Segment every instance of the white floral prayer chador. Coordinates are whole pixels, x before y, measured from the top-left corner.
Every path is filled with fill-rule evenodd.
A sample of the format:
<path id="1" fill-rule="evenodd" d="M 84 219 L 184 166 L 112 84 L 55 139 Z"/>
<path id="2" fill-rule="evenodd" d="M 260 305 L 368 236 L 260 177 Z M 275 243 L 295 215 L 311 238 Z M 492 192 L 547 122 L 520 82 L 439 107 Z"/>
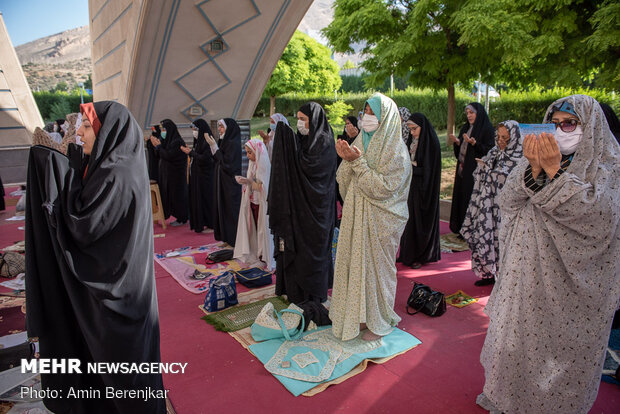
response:
<path id="1" fill-rule="evenodd" d="M 411 164 L 408 151 L 401 137 L 401 120 L 396 104 L 390 99 L 380 94 L 375 94 L 367 101 L 380 122 L 379 128 L 371 136 L 360 133 L 353 144 L 362 151 L 362 156 L 352 162 L 343 161 L 338 169 L 337 178 L 344 205 L 338 243 L 330 317 L 333 323 L 333 334 L 341 340 L 354 339 L 359 333 L 360 323 L 366 323 L 370 331 L 378 335 L 388 335 L 401 319 L 394 311 L 396 285 L 396 254 L 402 233 L 408 219 L 407 199 L 411 178 Z"/>
<path id="2" fill-rule="evenodd" d="M 269 219 L 267 213 L 267 203 L 271 166 L 266 147 L 260 139 L 252 139 L 245 144 L 250 147 L 256 156 L 256 161 L 249 161 L 246 178 L 262 184 L 262 189 L 253 191 L 250 185 L 243 185 L 234 253 L 234 257 L 248 264 L 255 264 L 259 259 L 265 262 L 265 270 L 272 270 L 276 267 L 273 255 L 273 236 L 269 228 Z M 251 209 L 251 203 L 259 205 L 258 222 L 255 224 Z"/>
<path id="3" fill-rule="evenodd" d="M 485 309 L 490 321 L 480 360 L 486 373 L 483 393 L 478 398 L 478 403 L 491 412 L 544 414 L 549 413 L 587 413 L 595 401 L 601 379 L 602 366 L 613 316 L 617 308 L 620 295 L 620 147 L 612 135 L 598 102 L 588 96 L 575 95 L 560 99 L 548 109 L 545 121 L 549 122 L 553 107 L 562 103 L 572 106 L 582 125 L 583 135 L 566 170 L 535 193 L 523 180 L 529 163 L 524 157 L 511 173 L 500 195 L 499 203 L 502 218 L 500 232 L 500 274 Z"/>

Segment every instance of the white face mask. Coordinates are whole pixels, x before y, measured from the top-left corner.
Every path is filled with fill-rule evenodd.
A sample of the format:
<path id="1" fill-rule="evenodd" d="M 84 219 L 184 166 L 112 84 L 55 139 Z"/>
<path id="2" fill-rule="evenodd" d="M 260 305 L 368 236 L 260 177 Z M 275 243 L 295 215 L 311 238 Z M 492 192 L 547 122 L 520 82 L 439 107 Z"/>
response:
<path id="1" fill-rule="evenodd" d="M 309 129 L 305 127 L 305 122 L 306 121 L 298 120 L 297 124 L 297 128 L 300 134 L 303 135 L 309 135 Z"/>
<path id="2" fill-rule="evenodd" d="M 197 138 L 198 136 L 198 130 L 193 130 L 192 132 L 193 138 Z"/>
<path id="3" fill-rule="evenodd" d="M 574 131 L 568 133 L 563 131 L 558 127 L 555 132 L 554 136 L 558 143 L 559 148 L 562 155 L 569 155 L 574 153 L 578 145 L 582 138 L 583 134 L 581 125 L 577 125 Z"/>
<path id="4" fill-rule="evenodd" d="M 58 125 L 56 124 L 54 124 L 53 129 L 54 132 L 58 132 Z"/>
<path id="5" fill-rule="evenodd" d="M 67 122 L 66 122 L 64 123 L 63 123 L 61 127 L 64 132 L 67 132 L 68 128 L 68 126 L 69 126 Z"/>
<path id="6" fill-rule="evenodd" d="M 82 140 L 81 142 L 81 137 L 78 135 L 76 135 L 75 140 L 76 140 L 76 144 L 82 146 L 83 144 Z"/>
<path id="7" fill-rule="evenodd" d="M 362 127 L 365 132 L 369 133 L 374 131 L 378 129 L 379 125 L 379 123 L 378 118 L 374 115 L 364 114 L 364 115 L 361 122 L 362 122 Z"/>

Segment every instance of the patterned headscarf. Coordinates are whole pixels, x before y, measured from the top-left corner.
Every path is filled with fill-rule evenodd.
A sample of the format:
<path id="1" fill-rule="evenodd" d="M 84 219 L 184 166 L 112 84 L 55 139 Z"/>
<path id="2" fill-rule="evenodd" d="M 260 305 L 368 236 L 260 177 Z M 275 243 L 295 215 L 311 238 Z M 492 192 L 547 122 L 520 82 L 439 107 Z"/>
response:
<path id="1" fill-rule="evenodd" d="M 568 105 L 563 104 L 567 102 L 580 120 L 583 133 L 582 139 L 577 147 L 572 161 L 566 172 L 574 174 L 582 180 L 594 184 L 605 175 L 610 174 L 605 180 L 607 186 L 611 185 L 618 189 L 620 185 L 620 175 L 616 172 L 620 171 L 620 147 L 610 130 L 602 109 L 597 101 L 588 95 L 572 95 L 558 100 L 549 106 L 543 121 L 548 124 L 557 107 L 568 109 Z"/>
<path id="2" fill-rule="evenodd" d="M 497 190 L 493 192 L 495 194 L 504 184 L 508 175 L 523 156 L 523 151 L 520 136 L 519 122 L 511 120 L 499 123 L 498 128 L 504 126 L 508 131 L 510 139 L 503 151 L 499 149 L 498 140 L 498 134 L 496 129 L 495 140 L 496 144 L 482 159 L 485 163 L 487 167 L 481 176 L 488 173 L 488 178 L 484 178 L 486 186 L 499 186 Z M 478 173 L 481 168 L 477 168 Z"/>
<path id="3" fill-rule="evenodd" d="M 408 137 L 410 133 L 409 129 L 406 124 L 407 120 L 411 117 L 411 113 L 408 108 L 404 107 L 399 107 L 398 109 L 400 114 L 402 126 L 402 137 L 404 142 L 406 143 L 408 139 Z"/>

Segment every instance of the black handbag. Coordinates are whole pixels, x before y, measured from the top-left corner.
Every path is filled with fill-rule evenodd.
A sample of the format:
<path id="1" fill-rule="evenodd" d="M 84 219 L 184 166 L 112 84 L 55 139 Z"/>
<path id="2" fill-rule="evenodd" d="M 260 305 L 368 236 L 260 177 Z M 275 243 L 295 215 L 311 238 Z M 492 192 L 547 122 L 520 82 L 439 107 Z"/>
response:
<path id="1" fill-rule="evenodd" d="M 435 317 L 443 315 L 446 311 L 445 295 L 439 291 L 434 291 L 426 285 L 422 284 L 416 282 L 411 292 L 407 301 L 407 314 L 412 315 L 421 312 L 429 316 Z M 414 308 L 415 312 L 410 312 L 409 308 Z"/>
<path id="2" fill-rule="evenodd" d="M 29 342 L 25 342 L 21 344 L 7 348 L 0 349 L 0 371 L 4 371 L 21 365 L 21 360 L 23 359 L 30 360 L 35 357 L 35 347 L 33 343 Z"/>
<path id="3" fill-rule="evenodd" d="M 223 249 L 210 253 L 205 260 L 206 264 L 214 264 L 233 259 L 234 250 L 230 249 Z"/>

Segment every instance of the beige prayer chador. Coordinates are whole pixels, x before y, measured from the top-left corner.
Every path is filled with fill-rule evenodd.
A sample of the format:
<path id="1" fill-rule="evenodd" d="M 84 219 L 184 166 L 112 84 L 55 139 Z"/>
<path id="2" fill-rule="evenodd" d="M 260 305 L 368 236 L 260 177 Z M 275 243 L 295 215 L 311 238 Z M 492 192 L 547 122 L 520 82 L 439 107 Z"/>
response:
<path id="1" fill-rule="evenodd" d="M 583 136 L 576 149 L 571 163 L 564 173 L 535 193 L 524 185 L 524 174 L 529 162 L 525 158 L 513 169 L 501 193 L 499 202 L 502 218 L 500 233 L 500 273 L 485 310 L 491 320 L 481 355 L 481 361 L 485 371 L 484 391 L 478 398 L 478 403 L 492 412 L 549 414 L 587 413 L 595 401 L 601 379 L 601 371 L 612 320 L 620 298 L 620 148 L 612 135 L 598 102 L 588 96 L 576 95 L 559 100 L 548 109 L 545 121 L 549 121 L 552 107 L 563 101 L 571 103 L 582 124 Z"/>
<path id="2" fill-rule="evenodd" d="M 363 133 L 359 134 L 353 144 L 363 151 L 363 155 L 353 162 L 342 161 L 337 173 L 337 180 L 344 203 L 336 257 L 334 283 L 329 315 L 333 323 L 332 333 L 343 340 L 354 339 L 359 333 L 360 323 L 366 323 L 370 331 L 378 335 L 388 335 L 401 319 L 394 311 L 394 305 L 397 280 L 395 262 L 400 239 L 408 218 L 407 198 L 411 179 L 411 164 L 407 149 L 401 137 L 401 122 L 396 104 L 390 99 L 380 94 L 375 94 L 368 101 L 380 99 L 381 114 L 376 114 L 381 124 L 370 140 L 367 149 L 363 150 Z"/>

